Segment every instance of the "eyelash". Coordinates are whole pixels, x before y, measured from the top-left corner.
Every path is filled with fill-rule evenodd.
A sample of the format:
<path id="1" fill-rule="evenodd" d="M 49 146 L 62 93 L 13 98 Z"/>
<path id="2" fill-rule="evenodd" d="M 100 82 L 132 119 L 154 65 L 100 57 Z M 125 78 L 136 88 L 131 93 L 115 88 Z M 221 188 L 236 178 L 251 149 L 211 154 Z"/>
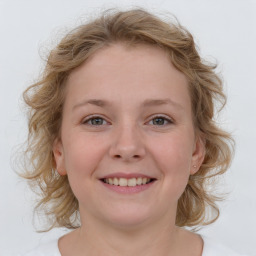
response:
<path id="1" fill-rule="evenodd" d="M 172 119 L 166 117 L 166 116 L 156 115 L 158 116 L 153 116 L 155 117 L 151 118 L 149 122 L 151 122 L 155 120 L 156 119 L 160 119 L 164 121 L 166 123 L 159 125 L 155 125 L 158 126 L 164 126 L 169 125 L 174 123 Z M 152 125 L 154 125 L 153 123 Z"/>
<path id="2" fill-rule="evenodd" d="M 108 123 L 103 117 L 99 116 L 90 116 L 88 117 L 82 121 L 82 124 L 87 124 L 91 126 L 101 126 L 105 124 L 94 124 L 88 122 L 98 119 L 103 120 L 103 122 L 106 122 L 106 124 Z"/>
<path id="3" fill-rule="evenodd" d="M 100 126 L 104 125 L 108 123 L 103 117 L 99 116 L 91 116 L 87 117 L 84 121 L 83 119 L 82 124 L 86 124 L 92 126 Z M 152 118 L 151 118 L 149 122 L 146 123 L 149 123 L 155 120 L 155 119 L 159 119 L 164 121 L 164 123 L 159 125 L 159 124 L 155 126 L 164 126 L 169 125 L 174 123 L 173 120 L 164 116 L 158 115 L 160 116 L 155 116 Z M 94 124 L 88 122 L 91 122 L 97 119 L 102 120 L 103 123 L 101 124 Z M 154 124 L 150 124 L 153 125 L 154 127 Z"/>

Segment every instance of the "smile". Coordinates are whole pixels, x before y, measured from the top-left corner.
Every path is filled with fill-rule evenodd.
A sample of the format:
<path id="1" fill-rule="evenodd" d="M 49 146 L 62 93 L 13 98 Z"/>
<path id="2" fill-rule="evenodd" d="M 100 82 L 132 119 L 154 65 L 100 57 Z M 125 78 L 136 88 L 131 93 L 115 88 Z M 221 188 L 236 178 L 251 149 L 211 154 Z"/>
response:
<path id="1" fill-rule="evenodd" d="M 101 180 L 104 182 L 104 183 L 116 186 L 129 187 L 133 187 L 138 186 L 145 185 L 155 180 L 156 179 L 144 178 L 146 177 L 130 178 L 129 179 L 123 178 L 119 178 L 116 177 L 112 178 L 105 178 Z"/>

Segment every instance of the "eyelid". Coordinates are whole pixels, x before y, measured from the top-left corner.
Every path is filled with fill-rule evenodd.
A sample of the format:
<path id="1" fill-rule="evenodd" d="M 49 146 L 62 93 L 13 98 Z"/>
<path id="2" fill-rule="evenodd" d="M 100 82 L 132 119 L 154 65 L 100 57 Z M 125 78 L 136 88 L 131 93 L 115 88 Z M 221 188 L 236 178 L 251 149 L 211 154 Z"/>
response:
<path id="1" fill-rule="evenodd" d="M 109 120 L 108 122 L 106 118 L 99 114 L 92 114 L 94 115 L 89 115 L 86 117 L 82 119 L 81 123 L 83 124 L 87 124 L 91 126 L 93 126 L 92 124 L 88 124 L 89 121 L 93 119 L 98 119 L 96 118 L 101 119 L 102 119 L 108 124 L 110 124 Z M 98 126 L 100 126 L 99 124 Z"/>
<path id="2" fill-rule="evenodd" d="M 87 124 L 91 126 L 95 126 L 91 124 L 88 124 L 88 122 L 92 119 L 97 119 L 97 118 L 102 119 L 104 119 L 102 120 L 106 122 L 106 124 L 110 124 L 110 123 L 107 119 L 107 118 L 99 114 L 91 114 L 93 115 L 89 115 L 82 119 L 81 123 L 83 124 Z M 173 119 L 169 116 L 164 114 L 156 114 L 154 115 L 153 115 L 149 117 L 147 122 L 145 123 L 148 123 L 157 118 L 160 118 L 165 120 L 168 121 L 168 124 L 165 125 L 167 125 L 175 123 Z M 105 124 L 101 124 L 103 125 L 98 125 L 100 126 L 105 125 Z"/>
<path id="3" fill-rule="evenodd" d="M 160 118 L 164 119 L 170 123 L 167 124 L 173 124 L 174 122 L 174 120 L 170 117 L 164 114 L 156 114 L 152 116 L 151 115 L 149 121 L 146 123 L 148 123 L 154 119 L 159 118 Z"/>

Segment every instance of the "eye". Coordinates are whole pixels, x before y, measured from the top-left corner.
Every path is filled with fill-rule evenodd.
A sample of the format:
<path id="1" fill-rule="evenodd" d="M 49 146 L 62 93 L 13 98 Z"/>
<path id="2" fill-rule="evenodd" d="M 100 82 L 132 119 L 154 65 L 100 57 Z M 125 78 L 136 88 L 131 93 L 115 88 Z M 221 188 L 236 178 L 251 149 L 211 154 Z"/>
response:
<path id="1" fill-rule="evenodd" d="M 85 119 L 85 121 L 84 119 L 82 123 L 85 124 L 93 126 L 99 126 L 107 124 L 107 121 L 105 120 L 101 117 L 95 116 L 96 117 L 91 117 Z"/>
<path id="2" fill-rule="evenodd" d="M 150 120 L 149 124 L 151 125 L 158 126 L 163 126 L 168 125 L 173 123 L 173 121 L 169 118 L 161 116 L 158 116 L 154 117 L 154 118 Z"/>

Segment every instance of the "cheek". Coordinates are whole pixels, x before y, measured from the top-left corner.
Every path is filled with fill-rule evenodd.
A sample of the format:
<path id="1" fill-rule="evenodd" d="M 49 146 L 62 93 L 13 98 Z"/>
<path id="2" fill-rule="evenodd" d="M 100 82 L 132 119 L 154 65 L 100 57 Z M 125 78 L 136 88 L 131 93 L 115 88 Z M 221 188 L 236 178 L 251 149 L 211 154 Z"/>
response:
<path id="1" fill-rule="evenodd" d="M 163 181 L 163 187 L 166 194 L 170 194 L 174 195 L 178 199 L 183 192 L 187 184 L 190 173 L 191 162 L 192 158 L 192 140 L 185 136 L 170 136 L 170 138 L 163 140 L 162 143 L 155 144 L 154 150 L 151 155 L 154 155 L 154 159 L 160 169 Z"/>
<path id="2" fill-rule="evenodd" d="M 186 170 L 184 169 L 189 169 L 192 158 L 193 150 L 193 141 L 192 137 L 184 135 L 185 134 L 176 134 L 178 135 L 174 135 L 166 137 L 161 138 L 161 141 L 159 141 L 159 138 L 151 143 L 155 146 L 151 147 L 154 155 L 155 156 L 155 160 L 164 164 L 166 163 L 166 166 L 171 168 L 172 167 L 176 167 L 179 169 Z M 171 171 L 175 171 L 174 169 Z"/>
<path id="3" fill-rule="evenodd" d="M 65 164 L 67 168 L 68 175 L 84 176 L 93 175 L 94 171 L 97 167 L 98 164 L 104 155 L 105 150 L 106 146 L 102 142 L 101 140 L 98 140 L 91 136 L 86 136 L 82 133 L 74 136 L 70 136 L 65 146 L 66 149 L 65 154 Z"/>
<path id="4" fill-rule="evenodd" d="M 69 136 L 65 146 L 65 165 L 70 185 L 74 194 L 79 201 L 86 203 L 93 195 L 90 193 L 93 189 L 93 182 L 95 179 L 94 175 L 99 163 L 104 155 L 105 150 L 104 145 L 95 140 L 91 138 L 78 133 L 76 136 Z"/>

